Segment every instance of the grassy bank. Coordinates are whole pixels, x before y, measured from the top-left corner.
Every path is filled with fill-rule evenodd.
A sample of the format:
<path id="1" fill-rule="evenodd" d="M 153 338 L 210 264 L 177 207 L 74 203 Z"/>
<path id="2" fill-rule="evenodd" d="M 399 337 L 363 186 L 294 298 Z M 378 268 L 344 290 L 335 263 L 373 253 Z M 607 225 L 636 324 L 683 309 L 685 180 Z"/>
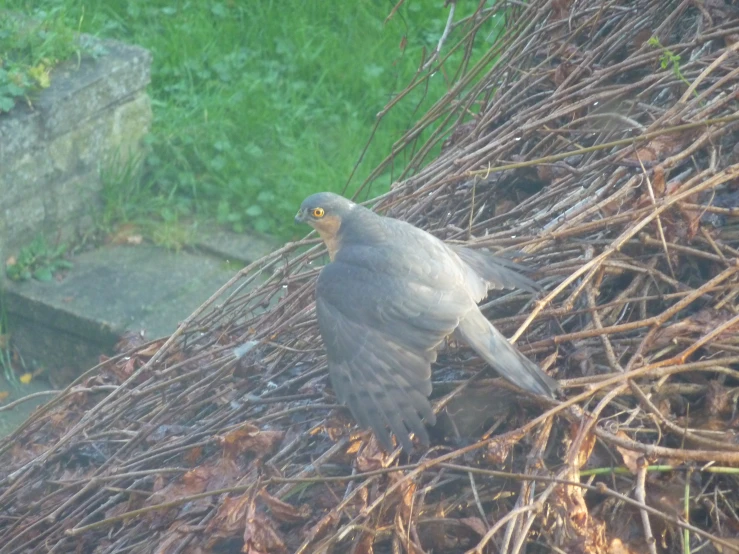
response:
<path id="1" fill-rule="evenodd" d="M 292 224 L 292 216 L 302 197 L 318 190 L 342 191 L 372 132 L 377 112 L 415 75 L 423 54 L 433 51 L 445 26 L 448 10 L 441 0 L 407 0 L 388 22 L 384 22 L 395 2 L 362 0 L 330 3 L 320 0 L 190 2 L 167 0 L 0 0 L 0 6 L 43 17 L 63 18 L 73 28 L 102 37 L 120 39 L 150 48 L 154 55 L 151 90 L 155 119 L 151 137 L 151 155 L 145 160 L 144 178 L 133 181 L 125 170 L 112 180 L 107 192 L 112 219 L 126 222 L 153 218 L 167 222 L 196 218 L 214 220 L 238 230 L 251 229 L 286 237 L 304 232 Z M 351 192 L 389 151 L 392 144 L 448 86 L 441 73 L 393 109 L 383 121 L 347 190 Z M 393 175 L 384 175 L 374 186 L 377 193 L 388 187 Z M 478 5 L 461 3 L 457 11 L 459 19 Z"/>

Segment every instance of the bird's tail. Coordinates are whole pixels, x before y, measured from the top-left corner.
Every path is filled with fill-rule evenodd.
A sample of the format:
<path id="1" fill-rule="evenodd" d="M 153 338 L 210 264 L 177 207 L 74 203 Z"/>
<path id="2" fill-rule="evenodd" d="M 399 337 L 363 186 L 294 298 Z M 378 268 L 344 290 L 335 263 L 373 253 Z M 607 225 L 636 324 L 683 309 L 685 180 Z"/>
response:
<path id="1" fill-rule="evenodd" d="M 537 394 L 553 397 L 558 385 L 556 381 L 547 375 L 535 364 L 522 355 L 485 317 L 478 309 L 472 309 L 460 323 L 456 330 L 460 337 L 468 344 L 505 379 L 524 390 Z"/>

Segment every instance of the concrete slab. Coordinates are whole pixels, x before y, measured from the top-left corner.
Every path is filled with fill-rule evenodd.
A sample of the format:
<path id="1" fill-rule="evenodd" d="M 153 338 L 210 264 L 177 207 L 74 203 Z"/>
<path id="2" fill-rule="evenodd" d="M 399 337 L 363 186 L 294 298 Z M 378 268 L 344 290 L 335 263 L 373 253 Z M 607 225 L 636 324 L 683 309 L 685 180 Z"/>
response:
<path id="1" fill-rule="evenodd" d="M 253 234 L 238 234 L 215 228 L 200 231 L 196 246 L 201 249 L 231 262 L 239 262 L 247 265 L 278 249 L 282 245 L 271 237 Z"/>
<path id="2" fill-rule="evenodd" d="M 7 315 L 14 348 L 19 351 L 29 372 L 44 369 L 39 378 L 26 385 L 8 384 L 0 371 L 0 392 L 10 392 L 9 396 L 0 402 L 1 407 L 21 397 L 49 389 L 61 389 L 80 374 L 98 363 L 101 354 L 110 354 L 123 332 L 145 330 L 147 339 L 170 335 L 177 326 L 226 282 L 242 267 L 278 248 L 280 243 L 266 237 L 255 237 L 213 229 L 200 232 L 195 250 L 176 253 L 160 247 L 148 245 L 106 247 L 79 255 L 71 260 L 75 265 L 61 280 L 45 283 L 37 281 L 18 283 L 2 280 L 0 302 Z M 51 397 L 42 395 L 8 410 L 0 410 L 0 439 L 8 435 L 29 416 L 35 407 Z"/>
<path id="3" fill-rule="evenodd" d="M 83 371 L 96 363 L 100 354 L 109 352 L 120 336 L 127 331 L 146 330 L 146 337 L 153 338 L 169 334 L 176 329 L 177 325 L 230 278 L 235 270 L 220 258 L 201 253 L 183 252 L 176 253 L 156 246 L 116 246 L 85 253 L 73 259 L 74 267 L 62 280 L 45 283 L 34 281 L 22 283 L 6 283 L 5 298 L 14 344 L 23 354 L 27 364 L 41 364 L 51 372 L 69 367 Z"/>

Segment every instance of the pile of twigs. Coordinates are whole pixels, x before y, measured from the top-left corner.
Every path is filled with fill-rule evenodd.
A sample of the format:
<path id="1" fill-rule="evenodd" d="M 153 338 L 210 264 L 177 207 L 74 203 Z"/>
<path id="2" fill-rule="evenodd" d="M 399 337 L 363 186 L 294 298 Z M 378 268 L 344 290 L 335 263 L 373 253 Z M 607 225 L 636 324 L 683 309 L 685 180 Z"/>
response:
<path id="1" fill-rule="evenodd" d="M 508 30 L 500 42 L 459 74 L 451 91 L 399 143 L 388 164 L 405 149 L 411 155 L 406 175 L 374 207 L 444 237 L 515 255 L 531 267 L 544 291 L 535 298 L 520 292 L 489 298 L 484 311 L 504 333 L 514 336 L 520 349 L 561 382 L 566 400 L 549 403 L 505 389 L 468 350 L 452 343 L 442 351 L 434 375 L 434 399 L 440 415 L 428 452 L 383 455 L 369 433 L 357 431 L 331 394 L 312 304 L 314 282 L 325 254 L 314 238 L 291 244 L 246 268 L 164 342 L 122 346 L 126 353 L 104 362 L 39 411 L 0 450 L 0 552 L 303 552 L 624 552 L 739 552 L 739 421 L 736 411 L 739 388 L 739 152 L 736 147 L 739 125 L 739 16 L 724 0 L 535 0 L 498 3 L 461 22 L 450 18 L 450 36 L 466 31 L 457 46 L 443 45 L 413 88 L 446 63 L 445 49 L 464 48 L 473 53 L 485 20 L 505 14 Z M 414 141 L 427 129 L 436 129 L 424 145 Z M 440 156 L 429 162 L 430 151 L 444 140 Z"/>

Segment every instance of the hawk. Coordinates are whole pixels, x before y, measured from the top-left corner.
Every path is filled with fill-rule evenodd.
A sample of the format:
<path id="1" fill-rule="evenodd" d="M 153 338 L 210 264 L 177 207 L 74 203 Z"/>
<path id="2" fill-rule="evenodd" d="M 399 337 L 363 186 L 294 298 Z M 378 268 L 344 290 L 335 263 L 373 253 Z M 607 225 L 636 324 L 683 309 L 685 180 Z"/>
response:
<path id="1" fill-rule="evenodd" d="M 393 432 L 406 452 L 412 452 L 411 432 L 426 446 L 430 442 L 423 420 L 433 426 L 436 418 L 428 398 L 431 392 L 431 365 L 436 359 L 437 349 L 447 336 L 454 334 L 470 346 L 505 379 L 528 392 L 553 397 L 558 384 L 511 345 L 480 311 L 478 304 L 490 289 L 520 288 L 535 291 L 535 283 L 515 270 L 515 264 L 480 251 L 446 243 L 409 223 L 377 214 L 336 194 L 324 192 L 308 196 L 294 219 L 316 229 L 328 249 L 330 262 L 321 269 L 316 286 L 316 312 L 321 336 L 325 346 L 331 383 L 340 402 L 348 407 L 361 426 L 372 429 L 382 446 L 389 451 L 393 444 L 387 427 Z"/>

